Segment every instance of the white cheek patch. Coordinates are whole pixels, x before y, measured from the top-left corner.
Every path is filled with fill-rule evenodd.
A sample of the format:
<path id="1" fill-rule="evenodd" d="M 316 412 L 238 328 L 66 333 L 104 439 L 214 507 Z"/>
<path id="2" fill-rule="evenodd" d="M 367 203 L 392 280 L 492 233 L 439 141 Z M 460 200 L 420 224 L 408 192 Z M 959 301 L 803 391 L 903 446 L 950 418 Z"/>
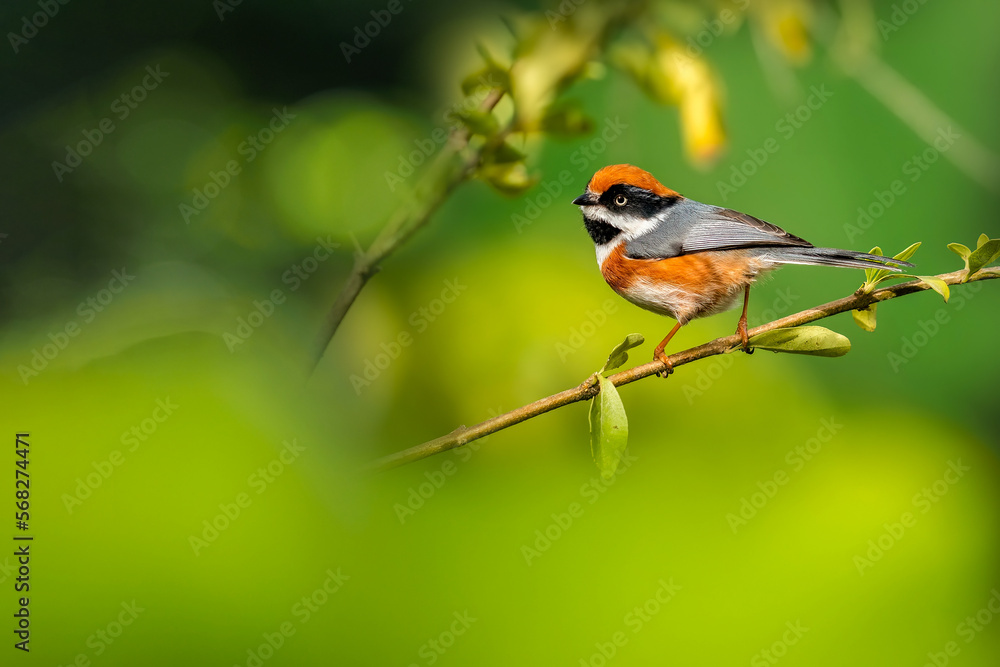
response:
<path id="1" fill-rule="evenodd" d="M 622 230 L 626 241 L 630 241 L 652 230 L 661 222 L 659 218 L 644 219 L 629 213 L 618 213 L 610 211 L 602 206 L 592 205 L 579 206 L 585 215 L 615 227 Z"/>
<path id="2" fill-rule="evenodd" d="M 581 205 L 580 208 L 584 216 L 609 224 L 614 224 L 615 221 L 610 217 L 606 209 L 597 205 Z"/>
<path id="3" fill-rule="evenodd" d="M 630 215 L 621 217 L 627 219 L 627 227 L 624 229 L 626 238 L 629 242 L 657 228 L 662 223 L 658 217 L 648 218 L 643 218 Z"/>

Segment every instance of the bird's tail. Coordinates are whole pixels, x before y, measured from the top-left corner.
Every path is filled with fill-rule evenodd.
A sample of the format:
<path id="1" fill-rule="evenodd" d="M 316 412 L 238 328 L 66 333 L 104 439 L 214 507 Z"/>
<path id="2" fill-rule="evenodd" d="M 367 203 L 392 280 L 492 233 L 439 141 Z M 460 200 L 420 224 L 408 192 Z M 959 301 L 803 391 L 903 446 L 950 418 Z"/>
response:
<path id="1" fill-rule="evenodd" d="M 906 268 L 915 267 L 911 263 L 893 258 L 842 249 L 813 247 L 781 247 L 774 250 L 767 255 L 772 260 L 780 263 L 830 266 L 869 269 L 875 268 L 898 272 Z"/>

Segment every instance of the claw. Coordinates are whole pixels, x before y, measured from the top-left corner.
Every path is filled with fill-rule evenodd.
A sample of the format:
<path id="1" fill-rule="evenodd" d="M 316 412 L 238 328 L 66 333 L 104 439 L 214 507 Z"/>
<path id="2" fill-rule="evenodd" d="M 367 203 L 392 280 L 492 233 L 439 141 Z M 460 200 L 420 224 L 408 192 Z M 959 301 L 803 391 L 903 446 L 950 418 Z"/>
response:
<path id="1" fill-rule="evenodd" d="M 753 354 L 753 349 L 749 347 L 749 338 L 747 328 L 747 312 L 749 297 L 749 285 L 745 291 L 743 310 L 737 326 L 736 333 L 740 338 L 742 350 L 748 354 Z"/>
<path id="2" fill-rule="evenodd" d="M 663 378 L 667 378 L 673 371 L 673 365 L 669 358 L 661 349 L 654 353 L 653 360 L 662 362 L 666 367 L 664 370 L 659 372 L 658 375 Z"/>
<path id="3" fill-rule="evenodd" d="M 653 360 L 662 362 L 666 365 L 666 369 L 658 374 L 662 377 L 666 377 L 673 372 L 672 364 L 664 351 L 666 346 L 670 340 L 682 325 L 678 322 L 656 348 L 653 353 Z"/>
<path id="4" fill-rule="evenodd" d="M 742 349 L 746 352 L 751 353 L 751 349 L 749 347 L 749 338 L 747 328 L 747 323 L 745 318 L 741 318 L 739 321 L 736 333 L 739 335 Z"/>

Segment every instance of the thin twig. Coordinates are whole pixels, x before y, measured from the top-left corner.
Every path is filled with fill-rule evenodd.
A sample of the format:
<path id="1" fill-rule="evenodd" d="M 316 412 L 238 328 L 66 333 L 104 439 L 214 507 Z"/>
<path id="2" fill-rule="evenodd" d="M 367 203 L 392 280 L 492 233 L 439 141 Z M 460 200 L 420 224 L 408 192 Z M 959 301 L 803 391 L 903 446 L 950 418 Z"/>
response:
<path id="1" fill-rule="evenodd" d="M 566 405 L 591 398 L 599 392 L 597 386 L 588 380 L 578 386 L 539 400 L 471 427 L 461 428 L 441 437 L 379 459 L 371 463 L 369 467 L 372 471 L 382 471 L 464 445 L 483 437 Z M 748 331 L 750 337 L 776 329 L 803 325 L 847 311 L 865 308 L 869 305 L 929 289 L 928 284 L 915 280 L 875 290 L 869 294 L 859 293 L 787 316 Z M 675 369 L 686 364 L 737 349 L 740 345 L 740 336 L 730 335 L 672 355 L 668 358 Z M 658 360 L 611 375 L 608 380 L 617 387 L 660 373 L 666 366 Z M 966 273 L 965 269 L 935 276 L 953 286 L 961 285 Z M 981 270 L 971 277 L 968 282 L 1000 278 L 1000 268 L 988 268 Z"/>
<path id="2" fill-rule="evenodd" d="M 445 176 L 431 168 L 422 182 L 432 190 L 414 209 L 397 214 L 382 230 L 367 251 L 359 255 L 345 285 L 327 314 L 312 353 L 310 370 L 315 369 L 353 302 L 370 278 L 378 271 L 380 263 L 428 223 L 432 215 L 459 185 L 474 177 L 483 158 L 512 132 L 532 129 L 521 125 L 526 111 L 518 101 L 511 121 L 496 134 L 472 151 L 459 169 L 449 169 L 450 162 L 468 147 L 471 134 L 467 128 L 458 129 L 434 165 L 445 165 Z M 551 80 L 551 90 L 534 90 L 538 95 L 555 97 L 576 79 L 603 46 L 611 33 L 628 23 L 642 21 L 647 10 L 648 0 L 621 0 L 580 9 L 575 17 L 581 19 L 576 25 L 575 39 L 583 44 L 572 58 L 554 61 L 534 52 L 532 66 L 544 69 Z M 493 89 L 478 107 L 480 112 L 490 113 L 504 95 L 502 89 Z M 552 27 L 540 23 L 538 27 L 542 43 L 554 33 Z M 510 66 L 513 73 L 526 62 L 523 53 Z"/>
<path id="3" fill-rule="evenodd" d="M 384 227 L 368 249 L 356 255 L 354 266 L 344 286 L 328 312 L 320 331 L 311 357 L 310 371 L 315 369 L 334 335 L 354 301 L 369 279 L 379 271 L 380 264 L 417 231 L 428 223 L 431 217 L 457 187 L 473 176 L 481 158 L 481 148 L 467 158 L 459 169 L 451 171 L 437 191 L 424 198 L 415 210 L 399 213 Z M 455 131 L 436 164 L 445 165 L 468 146 L 471 134 L 466 127 Z M 479 106 L 479 111 L 490 112 L 503 96 L 503 90 L 495 89 L 490 91 Z M 429 180 L 433 180 L 437 172 L 433 168 L 429 173 Z"/>

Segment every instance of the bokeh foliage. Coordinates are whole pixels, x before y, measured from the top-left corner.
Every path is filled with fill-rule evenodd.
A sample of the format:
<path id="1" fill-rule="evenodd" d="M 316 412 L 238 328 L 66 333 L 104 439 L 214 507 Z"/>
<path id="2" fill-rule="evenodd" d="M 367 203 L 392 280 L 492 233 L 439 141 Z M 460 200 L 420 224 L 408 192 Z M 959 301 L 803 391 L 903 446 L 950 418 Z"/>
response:
<path id="1" fill-rule="evenodd" d="M 570 201 L 599 166 L 638 163 L 687 196 L 748 211 L 823 246 L 899 249 L 919 240 L 921 276 L 960 268 L 945 244 L 996 236 L 997 195 L 940 154 L 927 161 L 928 144 L 830 57 L 824 12 L 870 5 L 873 50 L 960 124 L 963 140 L 998 148 L 996 6 L 980 3 L 750 2 L 761 21 L 732 20 L 702 46 L 706 87 L 652 81 L 634 59 L 696 39 L 736 3 L 649 3 L 657 19 L 621 34 L 632 40 L 560 93 L 570 133 L 517 137 L 533 187 L 511 198 L 478 181 L 458 189 L 362 292 L 314 375 L 303 374 L 318 324 L 352 267 L 354 243 L 370 243 L 427 163 L 393 190 L 385 178 L 429 142 L 438 156 L 463 100 L 459 82 L 485 65 L 477 41 L 500 59 L 514 38 L 498 15 L 517 22 L 534 10 L 539 39 L 556 39 L 543 9 L 404 2 L 402 12 L 348 64 L 338 46 L 385 4 L 240 3 L 220 21 L 210 2 L 112 7 L 68 4 L 16 54 L 6 54 L 0 230 L 0 380 L 4 434 L 31 431 L 35 546 L 32 655 L 20 661 L 68 665 L 81 652 L 98 664 L 241 663 L 286 621 L 296 630 L 265 664 L 431 664 L 427 651 L 465 610 L 476 619 L 435 664 L 586 664 L 619 631 L 628 639 L 608 663 L 708 665 L 746 663 L 781 639 L 789 621 L 809 628 L 781 664 L 922 664 L 953 640 L 962 649 L 954 664 L 991 666 L 1000 652 L 1000 618 L 967 639 L 956 627 L 984 607 L 1000 584 L 996 337 L 1000 299 L 995 282 L 955 287 L 947 304 L 931 291 L 882 306 L 875 333 L 863 334 L 845 313 L 823 324 L 852 337 L 852 352 L 839 360 L 767 354 L 731 355 L 619 389 L 629 417 L 629 464 L 607 485 L 593 468 L 584 405 L 569 406 L 462 449 L 372 478 L 356 472 L 364 462 L 582 382 L 631 331 L 659 340 L 673 322 L 631 307 L 611 293 L 594 267 L 593 248 Z M 861 271 L 787 266 L 753 292 L 751 324 L 851 293 L 865 280 Z M 60 183 L 50 165 L 107 116 L 116 128 Z M 170 75 L 122 120 L 110 105 L 158 64 Z M 100 656 L 89 639 L 133 599 L 145 610 Z M 735 314 L 696 321 L 673 342 L 684 347 L 733 331 Z M 293 609 L 339 568 L 351 578 L 304 622 Z M 243 493 L 252 501 L 197 555 L 190 541 Z M 241 171 L 189 222 L 180 212 L 234 159 Z M 239 148 L 285 107 L 295 116 L 251 162 Z M 861 574 L 856 561 L 907 511 L 916 522 Z M 81 330 L 26 384 L 19 370 L 71 323 Z M 65 499 L 118 450 L 125 460 L 70 512 Z M 122 266 L 137 278 L 90 319 L 86 310 Z M 306 448 L 261 491 L 259 469 L 278 459 L 288 440 Z M 283 298 L 244 342 L 226 344 L 239 329 L 279 289 Z M 664 581 L 682 587 L 638 628 L 633 609 L 654 599 Z M 733 193 L 719 187 L 763 149 L 768 157 Z M 823 85 L 832 95 L 796 127 L 786 121 Z M 5 4 L 2 25 L 14 31 L 35 3 Z M 727 518 L 769 490 L 776 492 L 742 525 Z M 876 22 L 913 3 L 897 31 L 881 34 Z M 0 569 L 1 608 L 13 610 L 10 574 Z M 148 420 L 167 397 L 179 407 L 163 423 Z M 957 461 L 969 468 L 954 484 L 938 485 Z M 123 438 L 135 427 L 147 435 L 133 451 Z M 589 0 L 567 18 L 577 20 L 602 3 Z M 630 350 L 631 364 L 646 359 L 648 345 Z"/>

